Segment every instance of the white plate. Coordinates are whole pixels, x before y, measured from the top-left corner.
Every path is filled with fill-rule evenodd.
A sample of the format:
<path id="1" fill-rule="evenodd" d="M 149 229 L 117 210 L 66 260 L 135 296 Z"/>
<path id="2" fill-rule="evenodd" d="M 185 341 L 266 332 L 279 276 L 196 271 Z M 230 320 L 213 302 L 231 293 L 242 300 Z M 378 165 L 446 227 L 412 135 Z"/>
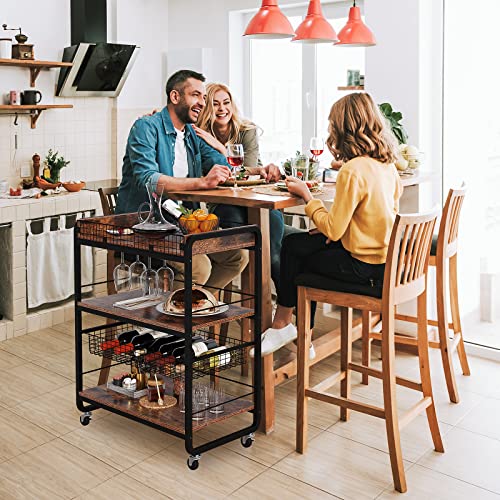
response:
<path id="1" fill-rule="evenodd" d="M 220 314 L 225 312 L 229 309 L 229 305 L 219 302 L 219 306 L 216 311 L 208 311 L 194 312 L 192 317 L 199 317 L 210 316 Z M 156 310 L 161 313 L 178 317 L 184 317 L 185 315 L 184 313 L 180 313 L 168 311 L 165 311 L 163 308 L 164 302 L 159 303 L 161 304 L 156 305 Z"/>

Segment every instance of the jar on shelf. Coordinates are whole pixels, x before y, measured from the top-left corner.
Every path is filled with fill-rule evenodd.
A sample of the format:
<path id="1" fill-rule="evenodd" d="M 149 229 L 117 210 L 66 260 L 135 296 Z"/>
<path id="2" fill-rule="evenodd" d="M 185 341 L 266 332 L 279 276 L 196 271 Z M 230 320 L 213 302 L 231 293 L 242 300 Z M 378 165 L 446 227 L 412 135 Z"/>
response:
<path id="1" fill-rule="evenodd" d="M 0 59 L 11 59 L 12 57 L 12 39 L 10 38 L 0 38 Z"/>
<path id="2" fill-rule="evenodd" d="M 157 382 L 154 377 L 148 380 L 147 385 L 147 389 L 148 391 L 147 396 L 149 402 L 158 402 L 158 391 L 161 398 L 164 398 L 165 389 L 163 379 L 159 376 Z"/>

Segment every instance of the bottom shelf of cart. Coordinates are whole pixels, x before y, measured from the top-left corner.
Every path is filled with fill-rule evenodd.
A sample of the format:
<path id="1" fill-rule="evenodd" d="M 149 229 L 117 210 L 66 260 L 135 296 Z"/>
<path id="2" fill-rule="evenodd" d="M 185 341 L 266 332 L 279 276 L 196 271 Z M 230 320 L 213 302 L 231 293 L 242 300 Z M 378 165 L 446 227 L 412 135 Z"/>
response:
<path id="1" fill-rule="evenodd" d="M 167 409 L 148 409 L 141 406 L 138 400 L 131 399 L 126 396 L 107 389 L 105 385 L 92 388 L 83 390 L 79 394 L 81 399 L 86 402 L 99 405 L 101 408 L 139 420 L 154 426 L 169 430 L 175 433 L 184 435 L 185 431 L 185 414 L 180 412 L 178 404 Z M 238 400 L 224 403 L 224 412 L 219 414 L 214 414 L 207 411 L 204 418 L 198 421 L 193 420 L 192 424 L 193 428 L 193 432 L 197 431 L 211 424 L 225 420 L 233 416 L 246 412 L 252 411 L 254 408 L 253 402 L 243 399 L 236 399 Z"/>

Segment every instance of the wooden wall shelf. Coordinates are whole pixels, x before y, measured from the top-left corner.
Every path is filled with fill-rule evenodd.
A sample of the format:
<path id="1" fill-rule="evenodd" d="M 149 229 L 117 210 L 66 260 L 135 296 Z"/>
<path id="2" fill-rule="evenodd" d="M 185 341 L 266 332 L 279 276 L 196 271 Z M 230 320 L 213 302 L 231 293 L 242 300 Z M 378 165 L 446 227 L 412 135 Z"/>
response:
<path id="1" fill-rule="evenodd" d="M 36 128 L 36 123 L 43 110 L 50 109 L 67 108 L 73 108 L 73 105 L 67 104 L 55 105 L 57 104 L 39 104 L 37 105 L 0 105 L 0 113 L 5 112 L 17 114 L 18 112 L 23 111 L 28 112 L 25 114 L 30 114 L 31 120 L 31 127 L 32 129 Z"/>
<path id="2" fill-rule="evenodd" d="M 340 86 L 339 85 L 338 90 L 343 91 L 364 91 L 366 87 L 362 86 Z"/>
<path id="3" fill-rule="evenodd" d="M 32 60 L 10 59 L 0 59 L 0 66 L 9 66 L 24 67 L 30 69 L 30 86 L 35 87 L 36 78 L 37 78 L 41 70 L 45 69 L 67 67 L 71 67 L 74 63 L 64 62 L 50 61 Z"/>

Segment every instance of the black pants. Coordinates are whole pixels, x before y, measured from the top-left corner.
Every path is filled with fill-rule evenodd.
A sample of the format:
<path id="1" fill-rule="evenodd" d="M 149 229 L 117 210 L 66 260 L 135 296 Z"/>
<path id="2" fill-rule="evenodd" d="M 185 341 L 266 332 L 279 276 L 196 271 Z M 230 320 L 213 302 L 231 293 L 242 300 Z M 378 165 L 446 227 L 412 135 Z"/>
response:
<path id="1" fill-rule="evenodd" d="M 281 264 L 279 285 L 277 290 L 278 294 L 278 304 L 285 307 L 295 307 L 297 303 L 297 287 L 295 283 L 297 276 L 303 273 L 312 273 L 332 279 L 368 286 L 372 281 L 378 284 L 382 283 L 384 274 L 385 264 L 369 264 L 356 259 L 346 250 L 339 241 L 326 244 L 327 238 L 322 234 L 311 235 L 306 233 L 288 235 L 283 241 L 281 253 Z M 314 323 L 315 303 L 312 304 L 311 327 Z"/>

